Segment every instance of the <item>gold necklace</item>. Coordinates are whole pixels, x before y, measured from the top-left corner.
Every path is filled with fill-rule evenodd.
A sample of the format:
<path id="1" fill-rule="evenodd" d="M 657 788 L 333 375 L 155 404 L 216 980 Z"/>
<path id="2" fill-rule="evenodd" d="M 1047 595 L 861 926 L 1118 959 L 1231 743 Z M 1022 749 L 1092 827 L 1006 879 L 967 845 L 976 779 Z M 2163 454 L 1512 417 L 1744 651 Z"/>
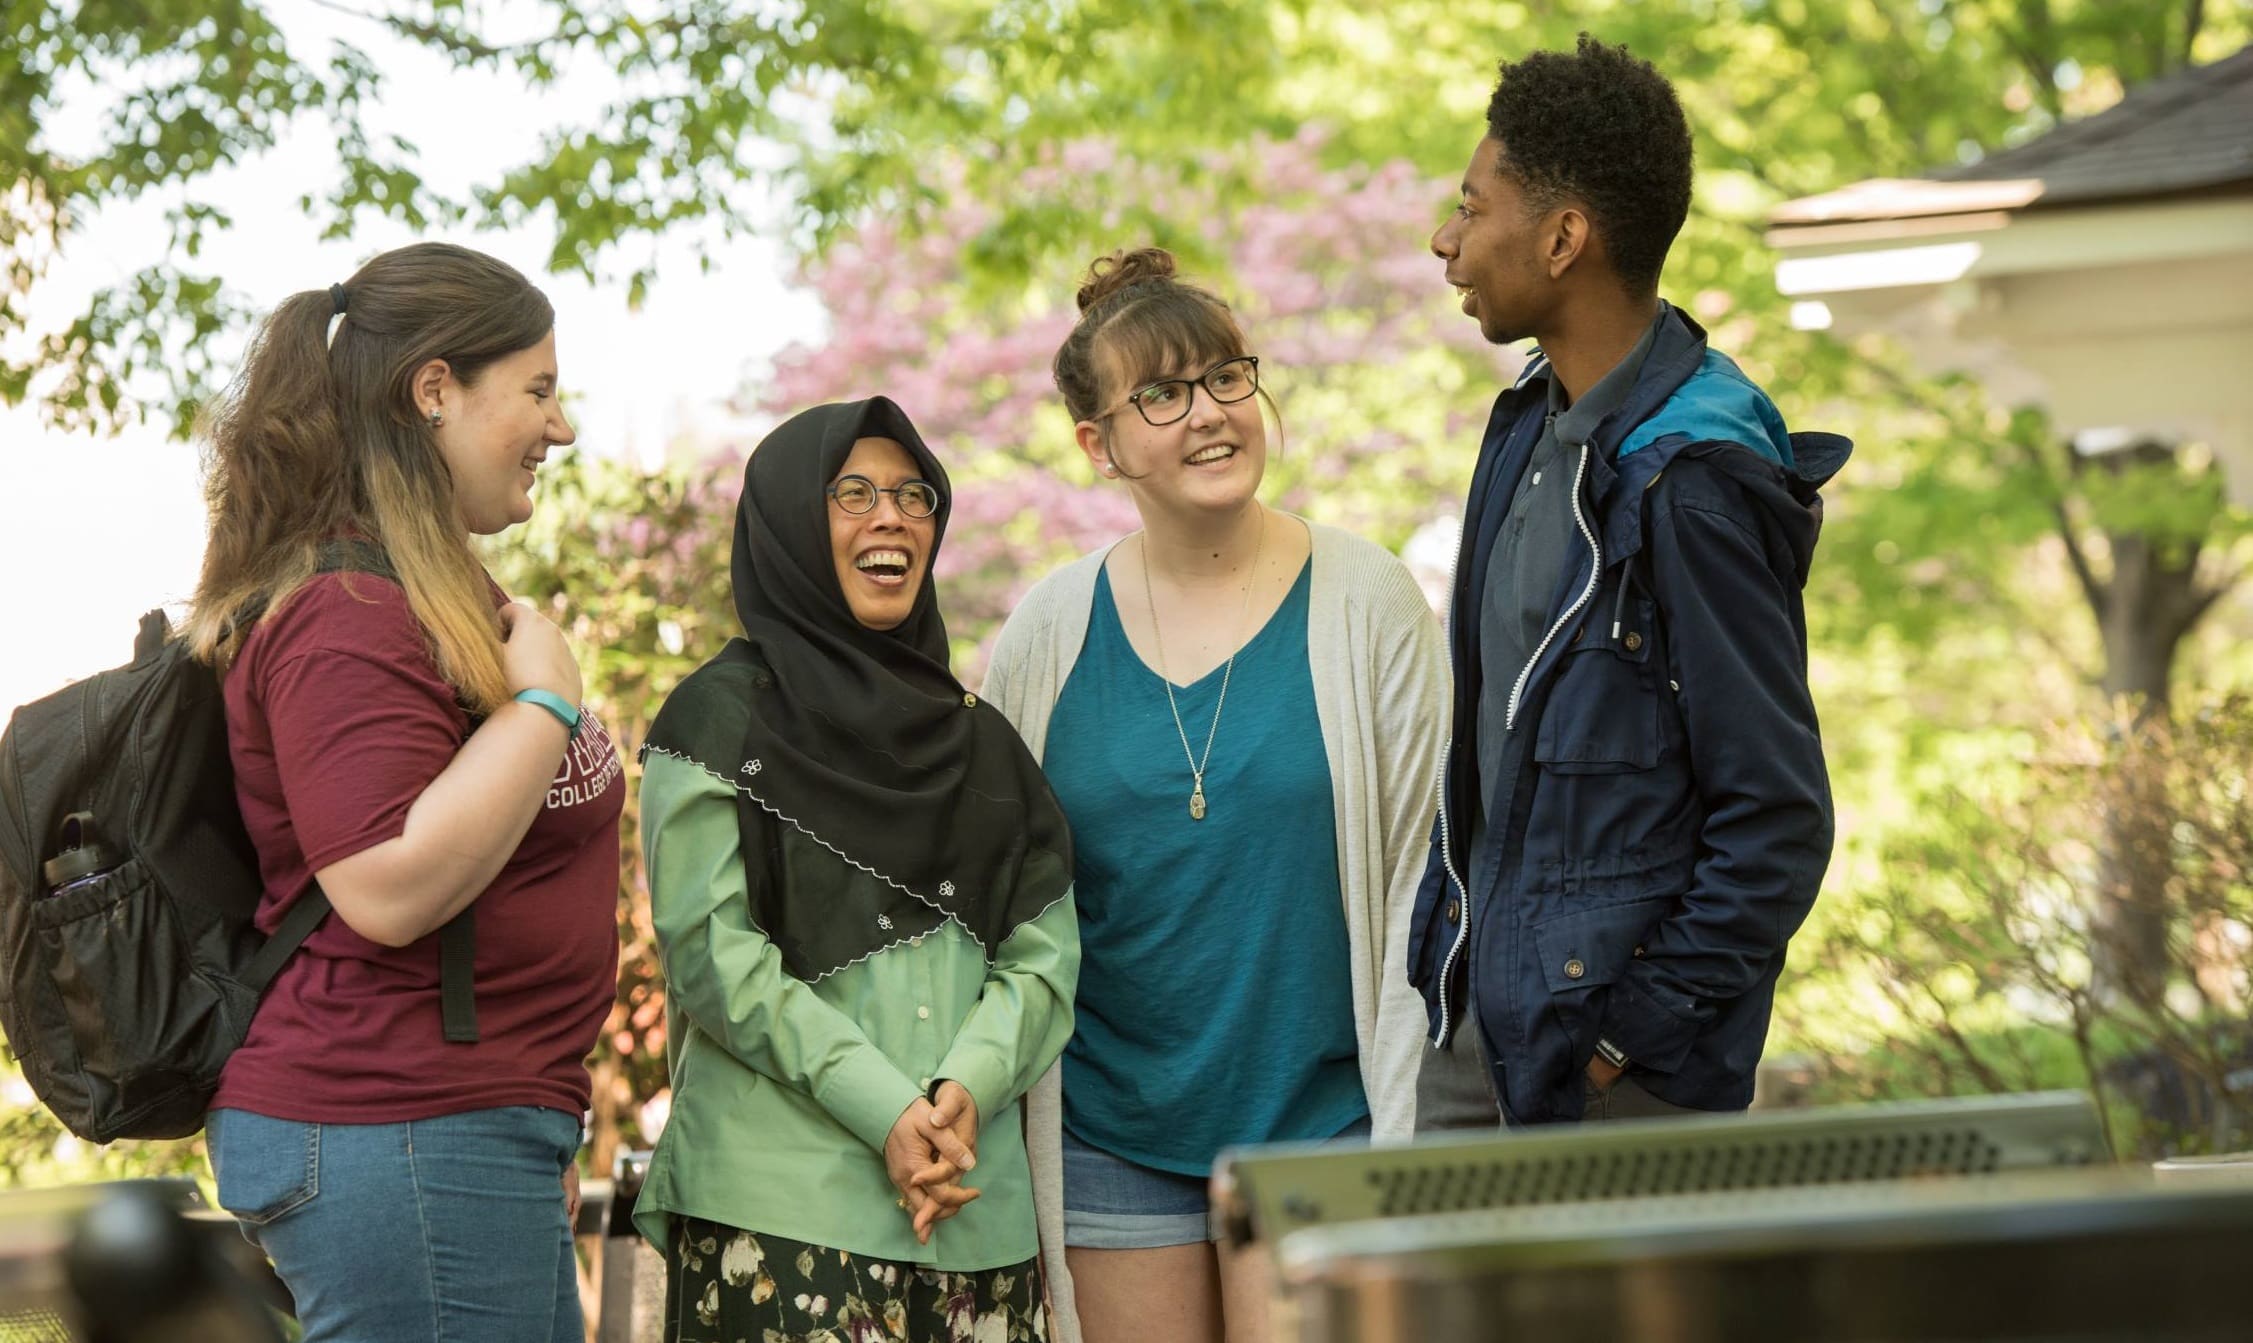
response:
<path id="1" fill-rule="evenodd" d="M 1259 560 L 1264 544 L 1265 515 L 1262 509 L 1251 569 L 1247 577 L 1244 601 L 1237 628 L 1238 644 L 1225 663 L 1223 680 L 1201 759 L 1192 753 L 1167 669 L 1160 626 L 1150 579 L 1147 531 L 1143 534 L 1140 558 L 1161 679 L 1193 779 L 1193 789 L 1188 808 L 1191 819 L 1200 821 L 1205 818 L 1207 807 L 1203 782 L 1226 697 L 1235 658 L 1241 650 L 1241 638 L 1248 616 L 1252 591 L 1255 586 Z"/>

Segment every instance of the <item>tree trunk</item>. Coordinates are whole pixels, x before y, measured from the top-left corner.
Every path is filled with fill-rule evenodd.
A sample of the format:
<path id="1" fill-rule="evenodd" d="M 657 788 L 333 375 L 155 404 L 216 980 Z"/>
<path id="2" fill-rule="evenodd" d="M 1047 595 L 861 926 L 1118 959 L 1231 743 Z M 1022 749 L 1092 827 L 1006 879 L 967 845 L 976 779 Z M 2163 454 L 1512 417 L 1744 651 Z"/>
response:
<path id="1" fill-rule="evenodd" d="M 2170 675 L 2176 652 L 2202 609 L 2197 575 L 2198 547 L 2190 545 L 2165 546 L 2141 534 L 2111 534 L 2112 572 L 2098 613 L 2105 660 L 2102 687 L 2111 701 L 2132 705 L 2126 730 L 2139 732 L 2166 719 L 2170 701 Z M 2108 916 L 2095 932 L 2096 980 L 2102 993 L 2154 1006 L 2165 989 L 2169 964 L 2166 889 L 2171 867 L 2169 824 L 2163 798 L 2144 795 L 2156 779 L 2119 778 L 2110 811 L 2101 874 Z"/>
<path id="2" fill-rule="evenodd" d="M 2199 580 L 2200 541 L 2117 530 L 2108 534 L 2110 577 L 2099 582 L 2083 566 L 2083 577 L 2098 623 L 2104 656 L 2102 687 L 2109 700 L 2130 706 L 2125 730 L 2138 733 L 2167 720 L 2172 667 L 2180 645 L 2211 603 Z M 2158 780 L 2122 777 L 2109 781 L 2114 788 L 2100 874 L 2107 914 L 2093 931 L 2096 988 L 2102 995 L 2154 1006 L 2165 991 L 2169 963 L 2166 891 L 2171 870 L 2170 825 L 2163 797 L 2146 795 Z M 2095 459 L 2076 459 L 2075 469 L 2117 472 L 2172 466 L 2177 458 L 2171 445 L 2149 442 Z"/>

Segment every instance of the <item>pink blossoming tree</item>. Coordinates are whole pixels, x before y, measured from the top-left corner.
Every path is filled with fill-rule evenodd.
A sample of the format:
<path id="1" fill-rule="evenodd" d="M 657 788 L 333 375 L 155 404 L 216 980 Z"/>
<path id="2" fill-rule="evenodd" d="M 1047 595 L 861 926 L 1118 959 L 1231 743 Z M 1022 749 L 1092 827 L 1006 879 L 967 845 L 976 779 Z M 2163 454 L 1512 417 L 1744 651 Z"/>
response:
<path id="1" fill-rule="evenodd" d="M 1248 151 L 1252 189 L 1217 200 L 1211 187 L 1118 156 L 1106 142 L 1086 139 L 1053 149 L 1019 184 L 1025 197 L 1115 223 L 1120 248 L 1160 242 L 1180 254 L 1186 275 L 1218 291 L 1236 309 L 1283 420 L 1264 495 L 1272 503 L 1400 547 L 1419 526 L 1457 509 L 1477 444 L 1478 412 L 1520 356 L 1488 347 L 1455 306 L 1425 240 L 1453 196 L 1453 184 L 1421 174 L 1405 161 L 1335 168 L 1321 162 L 1322 132 L 1311 129 L 1289 140 L 1256 142 Z M 902 404 L 956 477 L 956 507 L 939 570 L 964 676 L 974 681 L 986 642 L 1026 588 L 1059 562 L 1114 540 L 1138 525 L 1123 487 L 1097 478 L 1078 452 L 1049 369 L 1073 323 L 1077 275 L 1055 271 L 1017 294 L 984 292 L 965 277 L 964 249 L 992 223 L 996 207 L 955 195 L 916 235 L 874 219 L 803 270 L 831 319 L 828 337 L 788 348 L 753 395 L 759 409 L 778 417 L 818 402 L 882 394 Z"/>

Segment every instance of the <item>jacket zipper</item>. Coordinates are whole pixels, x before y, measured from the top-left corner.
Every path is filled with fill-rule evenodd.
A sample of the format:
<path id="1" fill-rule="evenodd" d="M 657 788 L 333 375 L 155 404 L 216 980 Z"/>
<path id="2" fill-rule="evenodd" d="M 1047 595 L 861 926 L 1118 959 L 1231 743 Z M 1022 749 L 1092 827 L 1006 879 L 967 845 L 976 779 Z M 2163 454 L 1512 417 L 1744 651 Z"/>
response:
<path id="1" fill-rule="evenodd" d="M 1452 756 L 1452 743 L 1444 755 L 1438 785 L 1438 810 L 1443 868 L 1457 893 L 1456 900 L 1460 915 L 1457 935 L 1441 968 L 1439 980 L 1441 1016 L 1434 1044 L 1443 1048 L 1450 1037 L 1452 1020 L 1449 978 L 1470 930 L 1471 912 L 1466 886 L 1456 870 L 1452 855 L 1451 830 L 1448 814 L 1446 785 Z"/>
<path id="2" fill-rule="evenodd" d="M 1574 478 L 1572 495 L 1574 519 L 1591 550 L 1592 560 L 1589 581 L 1577 598 L 1550 628 L 1522 670 L 1513 688 L 1506 711 L 1505 729 L 1513 729 L 1521 706 L 1521 698 L 1532 671 L 1564 626 L 1579 614 L 1592 599 L 1600 582 L 1602 559 L 1599 541 L 1587 523 L 1582 503 L 1582 491 L 1590 448 L 1583 442 Z"/>
<path id="3" fill-rule="evenodd" d="M 1449 1038 L 1452 1018 L 1449 984 L 1452 971 L 1466 943 L 1473 919 L 1466 884 L 1456 870 L 1453 860 L 1446 783 L 1452 758 L 1452 743 L 1442 762 L 1437 793 L 1443 868 L 1455 888 L 1460 915 L 1457 934 L 1441 967 L 1439 979 L 1441 1018 L 1434 1046 L 1443 1046 Z M 1601 570 L 1599 546 L 1586 521 L 1580 502 L 1590 447 L 1583 442 L 1571 493 L 1575 520 L 1596 558 L 1589 586 L 1544 637 L 1513 688 L 1506 714 L 1505 729 L 1514 727 L 1519 701 L 1531 669 L 1562 627 L 1591 599 Z M 1455 568 L 1459 568 L 1469 538 L 1468 531 L 1458 549 Z M 1552 411 L 1544 421 L 1545 427 L 1556 418 Z M 1449 589 L 1453 590 L 1455 574 L 1451 569 Z"/>
<path id="4" fill-rule="evenodd" d="M 1470 925 L 1470 904 L 1466 885 L 1457 872 L 1453 861 L 1447 790 L 1454 748 L 1451 740 L 1443 754 L 1436 783 L 1437 803 L 1443 870 L 1454 886 L 1460 916 L 1457 935 L 1442 966 L 1438 982 L 1441 1012 L 1434 1046 L 1444 1046 L 1450 1037 L 1452 1017 L 1448 978 L 1461 951 Z M 1457 555 L 1451 564 L 1447 590 L 1453 593 L 1464 554 L 1472 541 L 1466 520 L 1466 527 L 1459 541 Z"/>

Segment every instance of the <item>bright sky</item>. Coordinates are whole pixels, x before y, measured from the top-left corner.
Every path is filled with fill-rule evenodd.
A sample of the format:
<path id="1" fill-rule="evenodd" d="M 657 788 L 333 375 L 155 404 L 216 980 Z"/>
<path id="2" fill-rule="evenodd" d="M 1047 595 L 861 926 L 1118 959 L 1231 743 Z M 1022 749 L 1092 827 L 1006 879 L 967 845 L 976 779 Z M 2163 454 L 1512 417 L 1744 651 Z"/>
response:
<path id="1" fill-rule="evenodd" d="M 53 433 L 28 405 L 0 412 L 0 714 L 127 657 L 139 613 L 188 596 L 201 559 L 203 517 L 196 447 L 167 441 L 160 426 L 109 439 Z M 624 284 L 549 277 L 540 281 L 557 308 L 560 371 L 582 451 L 657 460 L 683 435 L 747 434 L 726 404 L 779 348 L 823 334 L 824 316 L 811 296 L 789 287 L 790 259 L 768 228 L 761 237 L 714 245 L 712 273 L 700 274 L 687 236 L 656 244 L 660 276 L 639 312 L 628 311 Z M 541 98 L 510 77 L 462 74 L 361 20 L 310 5 L 279 6 L 293 51 L 317 64 L 338 36 L 366 50 L 389 75 L 387 103 L 364 114 L 371 139 L 395 132 L 420 147 L 422 173 L 441 191 L 457 191 L 526 159 L 565 106 L 582 112 L 614 86 L 608 70 L 578 70 Z M 396 224 L 370 227 L 349 240 L 322 242 L 295 200 L 334 179 L 334 142 L 326 123 L 308 120 L 271 153 L 201 184 L 195 196 L 230 212 L 237 224 L 199 259 L 262 310 L 297 291 L 341 281 L 376 252 L 418 239 Z M 35 293 L 34 330 L 67 325 L 91 293 L 163 258 L 167 197 L 102 212 L 75 232 Z M 483 249 L 537 277 L 552 240 L 545 224 L 519 232 L 432 235 Z M 62 148 L 104 111 L 97 93 L 67 102 L 68 124 L 52 128 Z"/>

